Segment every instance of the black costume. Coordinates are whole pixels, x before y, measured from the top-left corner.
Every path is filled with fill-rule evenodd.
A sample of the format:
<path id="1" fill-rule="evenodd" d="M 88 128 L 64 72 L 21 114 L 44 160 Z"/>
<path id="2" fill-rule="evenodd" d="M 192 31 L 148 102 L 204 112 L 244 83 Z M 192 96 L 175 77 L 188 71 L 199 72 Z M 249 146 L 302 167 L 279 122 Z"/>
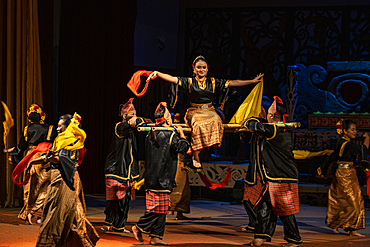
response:
<path id="1" fill-rule="evenodd" d="M 18 144 L 12 151 L 10 154 L 11 158 L 13 164 L 18 164 L 22 160 L 24 153 L 28 148 L 32 146 L 36 146 L 43 142 L 48 142 L 52 143 L 57 135 L 56 129 L 52 126 L 54 125 L 36 123 L 32 123 L 25 127 Z"/>
<path id="2" fill-rule="evenodd" d="M 122 232 L 124 230 L 128 215 L 130 197 L 134 198 L 134 190 L 133 181 L 139 178 L 138 154 L 137 153 L 136 133 L 137 126 L 142 125 L 145 121 L 141 118 L 136 118 L 136 127 L 135 127 L 131 127 L 127 122 L 120 122 L 116 124 L 111 144 L 108 155 L 106 159 L 105 168 L 106 196 L 106 207 L 104 212 L 107 216 L 103 225 L 112 226 L 114 231 Z"/>
<path id="3" fill-rule="evenodd" d="M 358 164 L 358 168 L 368 168 L 368 163 L 367 159 L 368 155 L 368 148 L 364 145 L 358 145 L 348 138 L 342 137 L 340 139 L 337 147 L 331 158 L 337 163 L 338 167 L 336 170 L 328 195 L 328 207 L 326 221 L 327 226 L 335 230 L 342 228 L 346 231 L 352 231 L 365 228 L 365 211 L 364 202 L 358 180 L 356 169 L 356 160 L 360 155 L 364 161 Z"/>
<path id="4" fill-rule="evenodd" d="M 284 238 L 288 243 L 302 244 L 294 214 L 299 211 L 298 184 L 298 170 L 293 156 L 291 134 L 283 130 L 285 129 L 275 126 L 277 125 L 260 123 L 260 119 L 252 118 L 244 123 L 244 126 L 253 132 L 251 140 L 251 150 L 250 163 L 245 180 L 246 184 L 246 189 L 249 193 L 249 199 L 257 210 L 257 223 L 255 229 L 255 238 L 265 239 L 269 242 L 275 230 L 278 214 L 284 225 Z"/>
<path id="5" fill-rule="evenodd" d="M 190 143 L 185 138 L 181 138 L 177 132 L 171 131 L 154 131 L 154 133 L 149 133 L 146 138 L 145 143 L 146 158 L 145 161 L 145 174 L 146 202 L 146 213 L 141 217 L 136 225 L 137 229 L 144 233 L 148 234 L 152 237 L 163 238 L 165 227 L 166 215 L 170 202 L 170 194 L 176 185 L 175 180 L 177 165 L 177 159 L 178 153 L 185 154 L 190 147 Z"/>
<path id="6" fill-rule="evenodd" d="M 37 246 L 85 246 L 90 247 L 95 246 L 97 241 L 99 240 L 99 236 L 95 229 L 85 216 L 86 208 L 82 184 L 76 167 L 79 159 L 80 150 L 70 151 L 62 149 L 58 152 L 59 160 L 57 164 L 50 162 L 51 168 L 51 181 L 46 198 L 37 242 Z"/>
<path id="7" fill-rule="evenodd" d="M 30 179 L 28 183 L 23 186 L 24 205 L 17 217 L 23 220 L 26 220 L 28 214 L 40 216 L 46 195 L 47 189 L 50 183 L 50 172 L 43 168 L 41 164 L 32 166 L 30 173 Z M 53 125 L 37 123 L 32 123 L 25 127 L 18 144 L 14 148 L 10 154 L 12 163 L 15 165 L 19 163 L 23 159 L 25 150 L 27 150 L 27 154 L 37 147 L 40 143 L 47 142 L 52 143 L 57 136 L 57 132 Z M 33 157 L 33 159 L 39 157 L 41 153 L 36 153 Z"/>

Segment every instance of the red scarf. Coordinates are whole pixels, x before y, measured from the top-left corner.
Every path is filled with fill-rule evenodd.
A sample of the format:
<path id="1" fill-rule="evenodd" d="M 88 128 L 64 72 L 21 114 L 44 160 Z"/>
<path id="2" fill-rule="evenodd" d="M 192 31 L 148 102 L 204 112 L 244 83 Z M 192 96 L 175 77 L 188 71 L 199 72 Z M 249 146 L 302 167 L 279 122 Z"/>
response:
<path id="1" fill-rule="evenodd" d="M 42 142 L 21 160 L 18 164 L 14 169 L 12 175 L 12 179 L 14 183 L 18 186 L 22 186 L 26 184 L 30 178 L 29 173 L 26 177 L 24 181 L 20 183 L 19 181 L 19 177 L 20 179 L 22 173 L 25 169 L 31 160 L 34 155 L 39 152 L 46 153 L 52 147 L 52 143 L 44 142 Z"/>
<path id="2" fill-rule="evenodd" d="M 224 179 L 224 180 L 219 183 L 215 183 L 209 180 L 203 173 L 199 172 L 198 173 L 201 179 L 208 189 L 225 188 L 225 187 L 228 183 L 231 177 L 231 167 L 228 167 L 226 171 L 227 171 L 227 173 Z"/>
<path id="3" fill-rule="evenodd" d="M 145 76 L 147 77 L 153 72 L 151 71 L 140 70 L 136 72 L 135 72 L 128 83 L 127 82 L 127 87 L 138 97 L 140 97 L 144 95 L 148 87 L 148 85 L 149 81 L 147 81 L 144 88 L 141 93 L 138 93 L 137 91 L 140 85 L 141 81 L 141 76 Z M 153 78 L 151 78 L 151 80 L 155 79 L 155 77 Z"/>

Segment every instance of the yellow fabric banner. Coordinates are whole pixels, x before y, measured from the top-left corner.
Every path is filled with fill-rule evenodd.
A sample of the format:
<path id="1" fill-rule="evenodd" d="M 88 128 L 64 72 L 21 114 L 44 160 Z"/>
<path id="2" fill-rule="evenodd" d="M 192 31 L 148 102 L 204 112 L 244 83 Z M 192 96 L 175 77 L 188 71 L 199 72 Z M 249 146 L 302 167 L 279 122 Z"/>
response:
<path id="1" fill-rule="evenodd" d="M 10 131 L 10 128 L 14 125 L 14 121 L 9 110 L 9 109 L 6 104 L 2 101 L 1 102 L 4 108 L 5 121 L 3 121 L 4 131 L 3 139 L 4 141 L 4 148 L 7 148 L 7 137 Z"/>
<path id="2" fill-rule="evenodd" d="M 239 123 L 247 118 L 252 117 L 258 117 L 260 112 L 261 112 L 262 96 L 263 92 L 263 76 L 261 79 L 262 81 L 256 85 L 255 86 L 251 92 L 240 106 L 230 121 L 229 124 L 235 123 L 235 124 Z"/>
<path id="3" fill-rule="evenodd" d="M 84 142 L 86 138 L 86 133 L 82 129 L 78 127 L 81 117 L 77 114 L 75 113 L 73 118 L 65 131 L 59 134 L 54 141 L 53 148 L 52 152 L 57 152 L 62 149 L 73 151 L 84 148 Z"/>
<path id="4" fill-rule="evenodd" d="M 304 150 L 293 150 L 294 158 L 297 159 L 309 159 L 309 158 L 318 156 L 322 156 L 327 154 L 327 150 L 322 151 L 312 152 Z"/>
<path id="5" fill-rule="evenodd" d="M 135 190 L 141 190 L 139 189 L 143 186 L 141 185 L 144 185 L 145 179 L 144 178 L 142 179 L 141 180 L 137 182 L 138 181 L 134 181 L 134 184 Z"/>

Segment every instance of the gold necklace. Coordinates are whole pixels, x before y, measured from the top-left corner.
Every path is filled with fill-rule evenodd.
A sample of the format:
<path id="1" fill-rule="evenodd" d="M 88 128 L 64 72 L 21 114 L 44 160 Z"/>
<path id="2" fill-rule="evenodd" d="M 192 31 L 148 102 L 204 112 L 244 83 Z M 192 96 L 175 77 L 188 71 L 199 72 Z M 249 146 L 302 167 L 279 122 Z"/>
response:
<path id="1" fill-rule="evenodd" d="M 197 80 L 199 88 L 203 90 L 206 88 L 206 77 L 201 83 L 196 77 L 195 79 Z"/>

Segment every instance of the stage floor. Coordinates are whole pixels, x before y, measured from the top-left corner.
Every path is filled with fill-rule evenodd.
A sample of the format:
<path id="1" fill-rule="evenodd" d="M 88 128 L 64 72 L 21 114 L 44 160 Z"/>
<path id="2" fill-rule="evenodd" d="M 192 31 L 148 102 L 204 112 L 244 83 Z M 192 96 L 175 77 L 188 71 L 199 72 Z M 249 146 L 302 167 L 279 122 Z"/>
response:
<path id="1" fill-rule="evenodd" d="M 183 221 L 176 221 L 174 215 L 168 215 L 164 240 L 176 246 L 209 246 L 216 247 L 239 246 L 248 245 L 253 238 L 253 234 L 242 232 L 240 228 L 248 223 L 248 218 L 242 205 L 233 205 L 227 202 L 223 202 L 206 200 L 191 200 L 191 213 L 187 215 L 190 219 Z M 364 238 L 358 237 L 350 237 L 342 231 L 340 234 L 333 234 L 331 230 L 325 226 L 326 207 L 318 207 L 305 205 L 301 205 L 300 211 L 296 216 L 304 246 L 323 246 L 327 247 L 332 246 L 369 246 L 370 238 L 370 213 L 368 209 L 366 212 L 366 228 L 358 231 L 363 234 L 369 237 Z M 28 225 L 16 217 L 21 208 L 0 208 L 0 247 L 22 247 L 35 246 L 38 234 L 39 224 Z M 101 196 L 86 195 L 86 200 L 88 208 L 86 213 L 88 218 L 96 228 L 101 237 L 97 244 L 98 247 L 118 246 L 136 246 L 139 244 L 134 238 L 133 234 L 105 233 L 100 230 L 104 217 L 105 198 Z M 129 231 L 145 210 L 145 202 L 144 198 L 140 197 L 131 203 L 127 227 Z M 282 223 L 278 220 L 278 225 L 272 241 L 264 246 L 279 246 L 286 241 L 283 240 L 283 228 Z M 149 243 L 149 238 L 144 234 L 145 245 Z"/>

